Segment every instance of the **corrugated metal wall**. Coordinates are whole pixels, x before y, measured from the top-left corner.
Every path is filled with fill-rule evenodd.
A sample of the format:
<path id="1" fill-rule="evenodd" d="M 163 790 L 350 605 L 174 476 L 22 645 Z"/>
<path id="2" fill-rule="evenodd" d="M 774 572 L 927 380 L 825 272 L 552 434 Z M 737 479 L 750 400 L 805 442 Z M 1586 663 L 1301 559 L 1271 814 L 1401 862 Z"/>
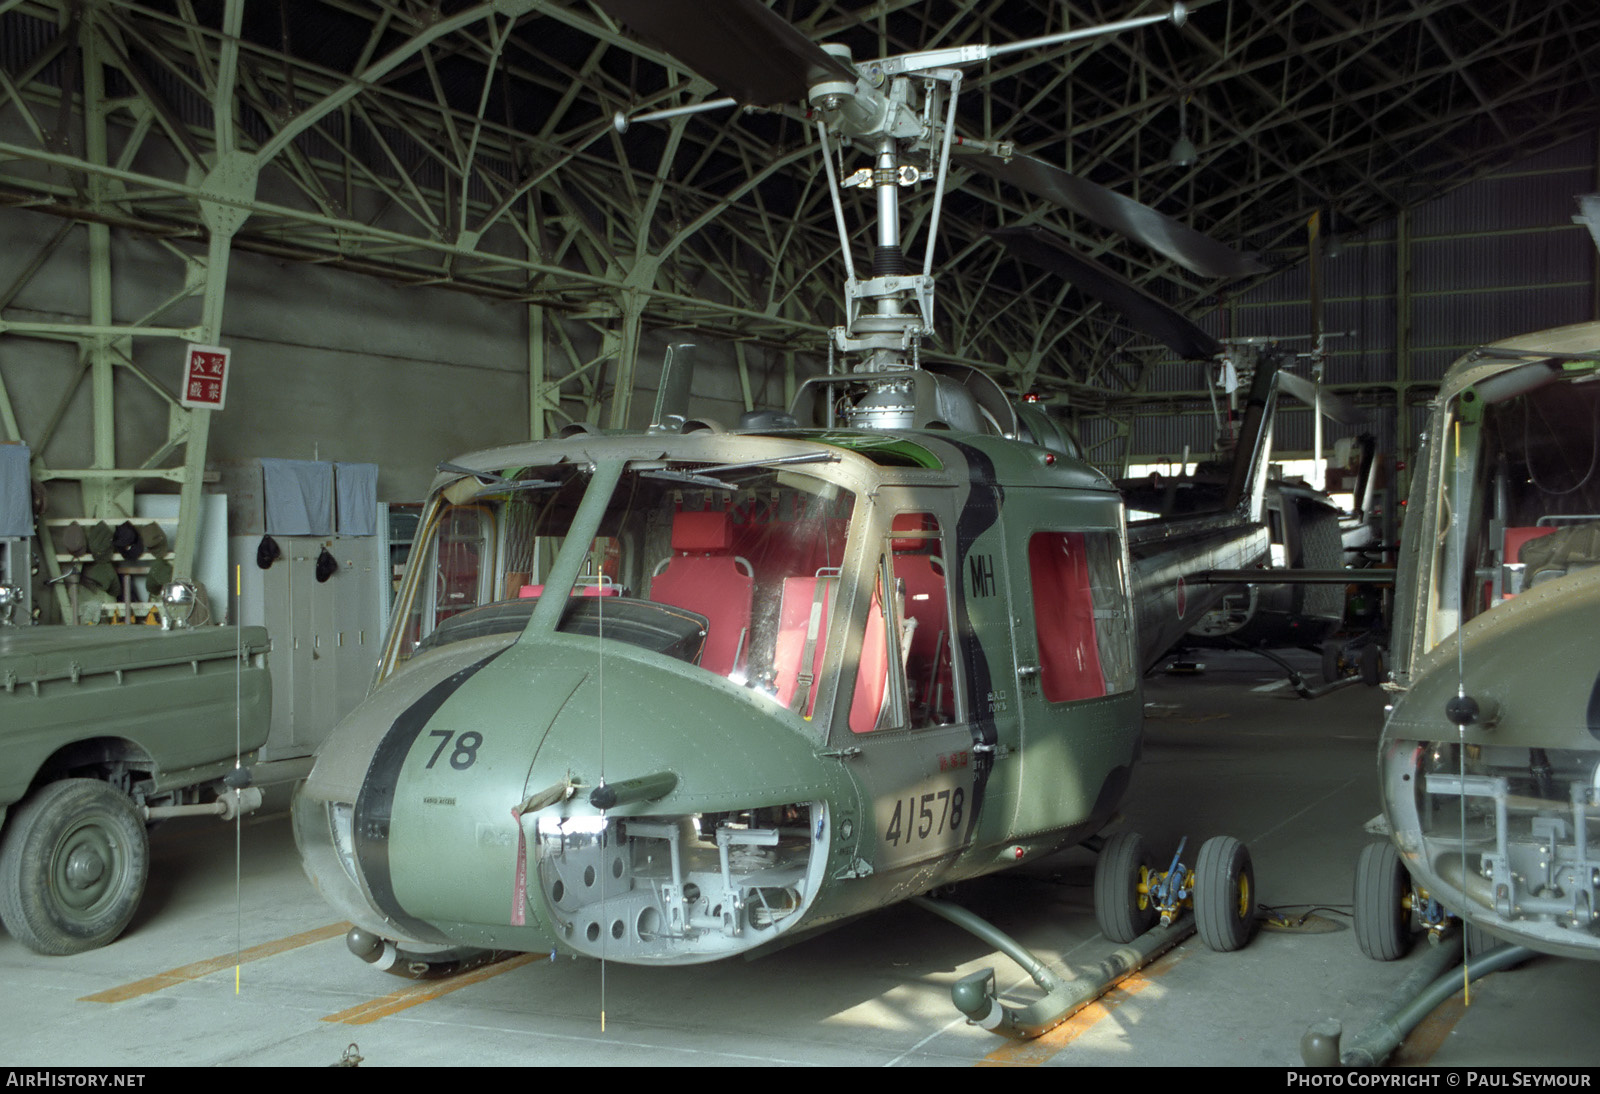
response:
<path id="1" fill-rule="evenodd" d="M 1325 444 L 1345 434 L 1372 432 L 1387 449 L 1406 459 L 1425 418 L 1423 407 L 1446 368 L 1472 347 L 1519 334 L 1599 318 L 1595 245 L 1586 228 L 1573 222 L 1576 195 L 1600 191 L 1600 151 L 1593 136 L 1554 148 L 1412 211 L 1404 221 L 1388 221 L 1341 240 L 1342 252 L 1324 261 L 1324 329 L 1347 334 L 1330 340 L 1327 380 L 1363 405 L 1363 420 L 1352 426 L 1325 422 Z M 1187 443 L 1193 451 L 1206 451 L 1212 443 L 1212 414 L 1203 392 L 1204 365 L 1166 361 L 1150 371 L 1146 390 L 1174 394 L 1174 403 L 1138 415 L 1129 428 L 1128 460 L 1135 462 L 1176 457 Z M 1202 326 L 1217 335 L 1295 337 L 1311 330 L 1308 266 L 1303 262 L 1232 300 L 1227 317 L 1218 312 L 1202 317 Z M 1280 412 L 1275 448 L 1284 455 L 1310 455 L 1314 428 L 1310 413 L 1287 403 Z M 1116 426 L 1103 418 L 1083 423 L 1084 441 L 1090 448 L 1113 437 Z M 1120 462 L 1120 444 L 1106 443 L 1091 456 L 1109 471 Z"/>

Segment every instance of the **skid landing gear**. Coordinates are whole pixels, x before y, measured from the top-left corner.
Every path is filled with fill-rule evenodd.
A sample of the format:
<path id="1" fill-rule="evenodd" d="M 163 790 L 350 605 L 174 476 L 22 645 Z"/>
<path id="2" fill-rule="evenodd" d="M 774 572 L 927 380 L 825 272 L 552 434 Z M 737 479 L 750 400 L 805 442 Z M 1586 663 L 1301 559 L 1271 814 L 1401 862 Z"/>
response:
<path id="1" fill-rule="evenodd" d="M 1195 927 L 1187 914 L 1169 926 L 1147 931 L 1131 944 L 1118 949 L 1087 974 L 1068 980 L 1061 978 L 1018 943 L 975 914 L 943 900 L 914 897 L 910 901 L 982 939 L 1011 958 L 1026 971 L 1045 995 L 1034 1003 L 1018 1007 L 999 1001 L 992 967 L 964 977 L 951 987 L 952 1001 L 972 1023 L 990 1031 L 1019 1040 L 1029 1040 L 1047 1032 L 1111 989 L 1115 984 L 1188 937 Z"/>
<path id="2" fill-rule="evenodd" d="M 1024 1041 L 1047 1032 L 1196 931 L 1211 950 L 1236 951 L 1247 942 L 1253 925 L 1254 875 L 1248 851 L 1239 840 L 1220 836 L 1204 842 L 1193 871 L 1181 862 L 1182 843 L 1166 871 L 1157 873 L 1142 837 L 1127 831 L 1107 840 L 1101 850 L 1094 883 L 1096 918 L 1107 937 L 1121 946 L 1093 969 L 1069 981 L 1059 977 L 1027 950 L 987 921 L 947 901 L 914 896 L 911 902 L 972 933 L 1019 964 L 1045 994 L 1031 1005 L 1013 1006 L 999 1001 L 992 967 L 969 975 L 952 986 L 952 1000 L 974 1025 Z"/>
<path id="3" fill-rule="evenodd" d="M 346 944 L 352 953 L 378 968 L 405 979 L 420 980 L 445 979 L 497 961 L 510 955 L 506 952 L 463 946 L 448 946 L 429 949 L 405 948 L 354 926 L 346 935 Z"/>
<path id="4" fill-rule="evenodd" d="M 1181 842 L 1165 871 L 1158 873 L 1140 835 L 1123 831 L 1107 841 L 1097 865 L 1094 886 L 1096 916 L 1103 933 L 1114 942 L 1132 942 L 1159 920 L 1162 926 L 1170 926 L 1184 910 L 1193 910 L 1195 926 L 1204 944 L 1217 952 L 1230 952 L 1244 946 L 1252 931 L 1255 889 L 1253 868 L 1248 850 L 1239 840 L 1225 836 L 1214 837 L 1203 844 L 1193 870 L 1180 860 L 1187 840 Z"/>

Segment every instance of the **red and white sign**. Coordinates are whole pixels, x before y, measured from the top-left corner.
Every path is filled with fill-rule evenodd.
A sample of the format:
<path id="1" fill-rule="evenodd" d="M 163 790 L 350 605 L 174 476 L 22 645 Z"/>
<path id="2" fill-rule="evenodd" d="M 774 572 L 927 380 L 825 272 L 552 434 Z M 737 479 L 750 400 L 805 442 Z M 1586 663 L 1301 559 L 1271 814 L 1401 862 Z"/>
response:
<path id="1" fill-rule="evenodd" d="M 186 352 L 186 361 L 180 402 L 183 407 L 221 411 L 224 407 L 231 350 L 222 347 L 188 344 Z"/>

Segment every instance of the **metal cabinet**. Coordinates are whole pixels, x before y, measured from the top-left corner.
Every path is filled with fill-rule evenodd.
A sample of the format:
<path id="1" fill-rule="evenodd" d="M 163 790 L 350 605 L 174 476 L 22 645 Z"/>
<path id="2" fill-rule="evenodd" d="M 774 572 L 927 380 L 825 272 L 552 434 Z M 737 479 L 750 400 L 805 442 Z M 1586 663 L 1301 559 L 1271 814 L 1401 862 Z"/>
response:
<path id="1" fill-rule="evenodd" d="M 272 641 L 273 712 L 271 733 L 262 759 L 272 760 L 308 755 L 365 695 L 375 670 L 387 610 L 389 575 L 387 536 L 358 537 L 273 536 L 282 553 L 266 570 L 256 563 L 260 536 L 233 537 L 230 551 L 240 573 L 240 614 L 245 625 L 265 625 Z M 325 548 L 337 564 L 325 580 L 317 580 L 317 563 Z"/>

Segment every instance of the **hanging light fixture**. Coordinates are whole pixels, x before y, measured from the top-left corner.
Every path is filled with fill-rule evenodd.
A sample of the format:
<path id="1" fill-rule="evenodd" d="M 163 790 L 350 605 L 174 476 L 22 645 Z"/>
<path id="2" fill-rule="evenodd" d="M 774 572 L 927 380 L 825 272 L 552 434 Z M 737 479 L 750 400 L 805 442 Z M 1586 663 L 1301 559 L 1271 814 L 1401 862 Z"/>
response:
<path id="1" fill-rule="evenodd" d="M 1187 132 L 1186 115 L 1187 96 L 1180 95 L 1180 133 L 1171 150 L 1170 157 L 1172 165 L 1179 167 L 1185 167 L 1191 165 L 1197 157 L 1197 149 Z"/>

